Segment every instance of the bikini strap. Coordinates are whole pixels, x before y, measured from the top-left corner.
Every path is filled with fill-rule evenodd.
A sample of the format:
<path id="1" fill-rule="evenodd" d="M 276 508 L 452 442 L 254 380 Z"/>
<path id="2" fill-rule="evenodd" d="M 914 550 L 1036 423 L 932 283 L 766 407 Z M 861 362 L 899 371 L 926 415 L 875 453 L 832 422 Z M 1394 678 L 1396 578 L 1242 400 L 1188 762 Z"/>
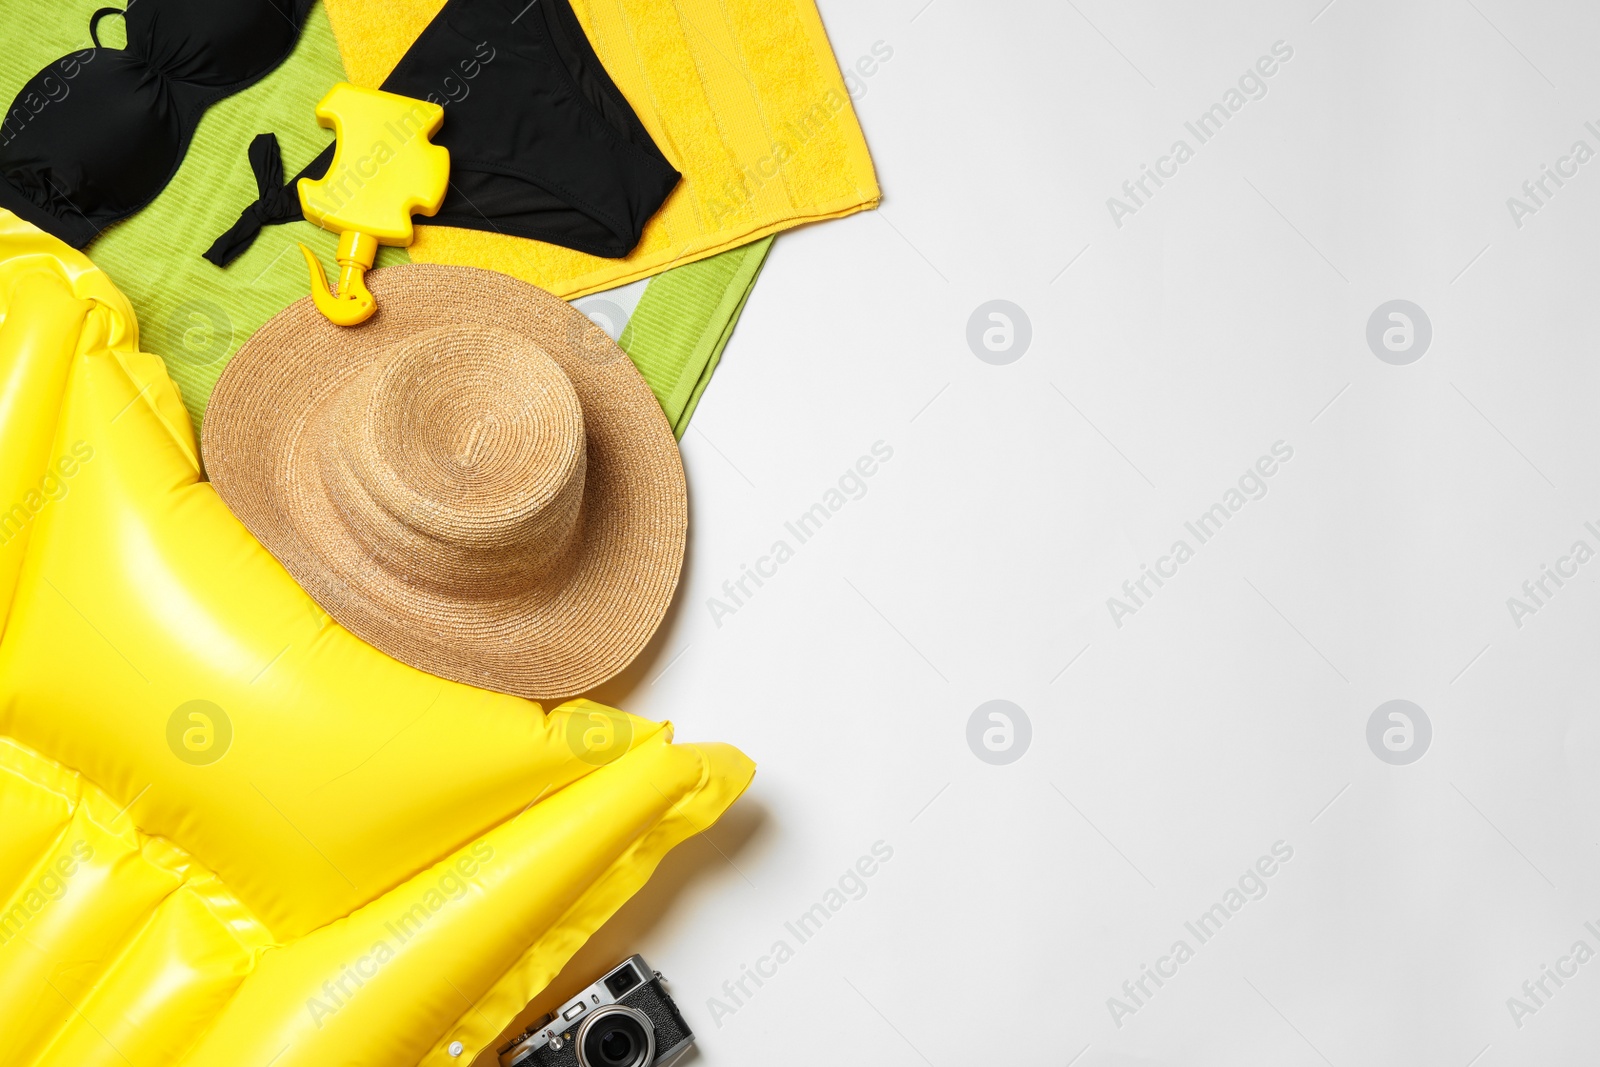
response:
<path id="1" fill-rule="evenodd" d="M 265 133 L 254 138 L 248 149 L 248 156 L 258 189 L 258 199 L 244 208 L 238 220 L 228 231 L 217 238 L 202 257 L 223 268 L 250 248 L 263 227 L 304 219 L 298 192 L 298 181 L 303 178 L 315 180 L 324 178 L 334 158 L 337 142 L 331 143 L 294 178 L 285 184 L 280 150 L 275 134 Z"/>
<path id="2" fill-rule="evenodd" d="M 89 27 L 91 37 L 96 47 L 104 47 L 99 40 L 97 31 L 99 22 L 108 15 L 126 16 L 126 10 L 114 7 L 104 7 L 95 11 L 91 16 Z"/>

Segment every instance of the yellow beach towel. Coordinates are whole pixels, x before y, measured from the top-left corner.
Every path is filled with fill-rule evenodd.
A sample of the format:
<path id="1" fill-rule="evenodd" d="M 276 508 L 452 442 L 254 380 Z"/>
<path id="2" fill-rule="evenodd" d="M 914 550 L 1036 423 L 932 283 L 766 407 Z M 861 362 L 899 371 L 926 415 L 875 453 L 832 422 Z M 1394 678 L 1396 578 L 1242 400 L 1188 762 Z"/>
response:
<path id="1" fill-rule="evenodd" d="M 608 260 L 541 242 L 472 230 L 421 226 L 409 251 L 413 261 L 486 267 L 513 275 L 569 299 L 646 277 L 796 226 L 876 207 L 880 194 L 867 146 L 813 0 L 570 0 L 604 66 L 657 144 L 685 178 L 646 228 L 637 249 L 626 259 Z M 376 88 L 442 7 L 446 0 L 324 0 L 350 81 Z"/>

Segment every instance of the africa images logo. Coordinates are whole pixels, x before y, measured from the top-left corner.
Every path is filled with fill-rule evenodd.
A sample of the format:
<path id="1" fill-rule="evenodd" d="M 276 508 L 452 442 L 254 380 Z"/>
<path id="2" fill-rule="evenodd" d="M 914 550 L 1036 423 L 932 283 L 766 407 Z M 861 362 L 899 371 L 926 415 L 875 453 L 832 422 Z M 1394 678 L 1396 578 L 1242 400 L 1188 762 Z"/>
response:
<path id="1" fill-rule="evenodd" d="M 1107 597 L 1106 604 L 1111 619 L 1117 629 L 1121 629 L 1126 619 L 1146 607 L 1160 589 L 1179 575 L 1181 568 L 1195 557 L 1199 549 L 1217 536 L 1228 522 L 1251 502 L 1265 498 L 1270 491 L 1269 481 L 1296 455 L 1293 446 L 1280 439 L 1239 476 L 1235 485 L 1222 492 L 1219 502 L 1212 504 L 1192 521 L 1184 522 L 1184 528 L 1194 541 L 1192 546 L 1188 538 L 1180 537 L 1173 542 L 1168 553 L 1157 558 L 1153 567 L 1142 563 L 1140 576 L 1124 581 L 1120 596 Z"/>
<path id="2" fill-rule="evenodd" d="M 1294 48 L 1280 39 L 1271 46 L 1270 55 L 1262 55 L 1222 95 L 1220 101 L 1201 112 L 1195 120 L 1183 123 L 1186 132 L 1193 137 L 1195 145 L 1181 137 L 1173 142 L 1168 153 L 1157 158 L 1154 165 L 1141 164 L 1141 174 L 1123 182 L 1121 196 L 1108 197 L 1106 204 L 1110 219 L 1117 229 L 1121 229 L 1126 217 L 1137 214 L 1169 180 L 1177 177 L 1182 166 L 1194 158 L 1198 149 L 1220 134 L 1225 125 L 1250 102 L 1264 99 L 1269 93 L 1268 80 L 1276 75 L 1294 56 Z"/>
<path id="3" fill-rule="evenodd" d="M 394 939 L 378 938 L 368 951 L 349 963 L 341 965 L 338 975 L 322 983 L 321 996 L 313 995 L 306 1000 L 306 1009 L 319 1030 L 325 1025 L 325 1020 L 349 1004 L 365 984 L 376 977 L 383 966 L 396 957 L 398 949 L 420 933 L 442 911 L 452 903 L 459 904 L 473 888 L 470 880 L 495 857 L 494 848 L 479 840 L 444 867 L 443 873 L 434 878 L 424 893 L 385 923 L 384 929 Z"/>
<path id="4" fill-rule="evenodd" d="M 46 472 L 35 486 L 24 493 L 20 499 L 0 513 L 0 549 L 22 535 L 50 504 L 64 500 L 70 492 L 70 482 L 95 456 L 94 448 L 81 439 L 71 447 L 70 453 L 64 453 Z"/>
<path id="5" fill-rule="evenodd" d="M 727 980 L 722 985 L 723 997 L 707 997 L 707 1008 L 717 1028 L 722 1029 L 726 1018 L 738 1014 L 767 982 L 777 977 L 782 966 L 795 958 L 798 949 L 814 939 L 829 922 L 849 905 L 866 898 L 871 881 L 894 856 L 894 848 L 884 840 L 878 840 L 828 887 L 821 896 L 796 918 L 783 924 L 787 936 L 776 939 L 767 953 L 756 958 L 754 967 L 741 963 L 738 977 Z"/>
<path id="6" fill-rule="evenodd" d="M 191 700 L 177 707 L 168 718 L 166 736 L 169 750 L 182 761 L 193 766 L 206 766 L 220 761 L 232 745 L 233 733 L 231 719 L 221 707 L 208 700 Z"/>
<path id="7" fill-rule="evenodd" d="M 94 849 L 86 840 L 78 839 L 68 848 L 61 849 L 32 885 L 25 890 L 13 895 L 9 910 L 0 913 L 0 948 L 21 936 L 35 919 L 67 894 L 69 882 L 83 864 L 94 858 Z"/>
<path id="8" fill-rule="evenodd" d="M 1120 996 L 1107 997 L 1107 1008 L 1117 1028 L 1122 1029 L 1126 1019 L 1138 1014 L 1168 982 L 1178 977 L 1183 966 L 1195 958 L 1198 949 L 1216 938 L 1228 923 L 1250 903 L 1264 899 L 1269 893 L 1269 881 L 1294 857 L 1295 849 L 1287 842 L 1279 839 L 1271 846 L 1270 853 L 1259 856 L 1222 895 L 1219 901 L 1200 913 L 1196 919 L 1182 924 L 1195 943 L 1184 937 L 1177 938 L 1166 953 L 1155 960 L 1153 966 L 1142 963 L 1138 977 L 1123 981 Z"/>
<path id="9" fill-rule="evenodd" d="M 828 488 L 818 501 L 783 526 L 789 537 L 776 538 L 766 554 L 756 558 L 753 567 L 741 562 L 739 576 L 722 582 L 723 597 L 707 597 L 706 606 L 717 629 L 722 628 L 724 617 L 738 614 L 768 581 L 778 576 L 781 567 L 794 558 L 798 549 L 814 538 L 832 518 L 849 504 L 866 496 L 869 490 L 869 482 L 894 456 L 894 447 L 879 439 L 870 447 L 870 455 L 863 455 L 841 473 L 835 485 Z"/>

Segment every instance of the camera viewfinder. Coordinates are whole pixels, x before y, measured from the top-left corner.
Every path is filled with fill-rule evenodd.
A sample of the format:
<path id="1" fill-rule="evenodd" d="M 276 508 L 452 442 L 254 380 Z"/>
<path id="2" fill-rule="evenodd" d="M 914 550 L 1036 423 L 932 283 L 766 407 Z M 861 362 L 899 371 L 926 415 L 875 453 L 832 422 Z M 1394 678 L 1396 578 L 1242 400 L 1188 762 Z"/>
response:
<path id="1" fill-rule="evenodd" d="M 630 964 L 620 969 L 606 978 L 605 983 L 608 990 L 614 998 L 620 998 L 629 991 L 639 985 L 642 980 L 634 967 Z"/>

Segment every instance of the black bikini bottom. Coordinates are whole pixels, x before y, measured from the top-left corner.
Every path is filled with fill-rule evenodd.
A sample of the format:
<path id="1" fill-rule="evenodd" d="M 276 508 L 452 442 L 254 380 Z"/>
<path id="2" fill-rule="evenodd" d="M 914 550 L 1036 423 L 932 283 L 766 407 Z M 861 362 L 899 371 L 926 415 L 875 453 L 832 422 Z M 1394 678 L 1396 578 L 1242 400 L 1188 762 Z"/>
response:
<path id="1" fill-rule="evenodd" d="M 532 238 L 606 258 L 625 257 L 637 244 L 645 225 L 680 179 L 605 71 L 566 0 L 449 0 L 381 86 L 383 90 L 444 105 L 445 121 L 433 141 L 450 149 L 450 185 L 441 209 L 430 223 Z M 248 149 L 261 196 L 204 255 L 222 267 L 248 249 L 263 226 L 302 218 L 295 181 L 324 177 L 335 153 L 332 144 L 286 186 L 276 136 L 262 133 Z M 383 17 L 375 3 L 372 17 Z"/>

